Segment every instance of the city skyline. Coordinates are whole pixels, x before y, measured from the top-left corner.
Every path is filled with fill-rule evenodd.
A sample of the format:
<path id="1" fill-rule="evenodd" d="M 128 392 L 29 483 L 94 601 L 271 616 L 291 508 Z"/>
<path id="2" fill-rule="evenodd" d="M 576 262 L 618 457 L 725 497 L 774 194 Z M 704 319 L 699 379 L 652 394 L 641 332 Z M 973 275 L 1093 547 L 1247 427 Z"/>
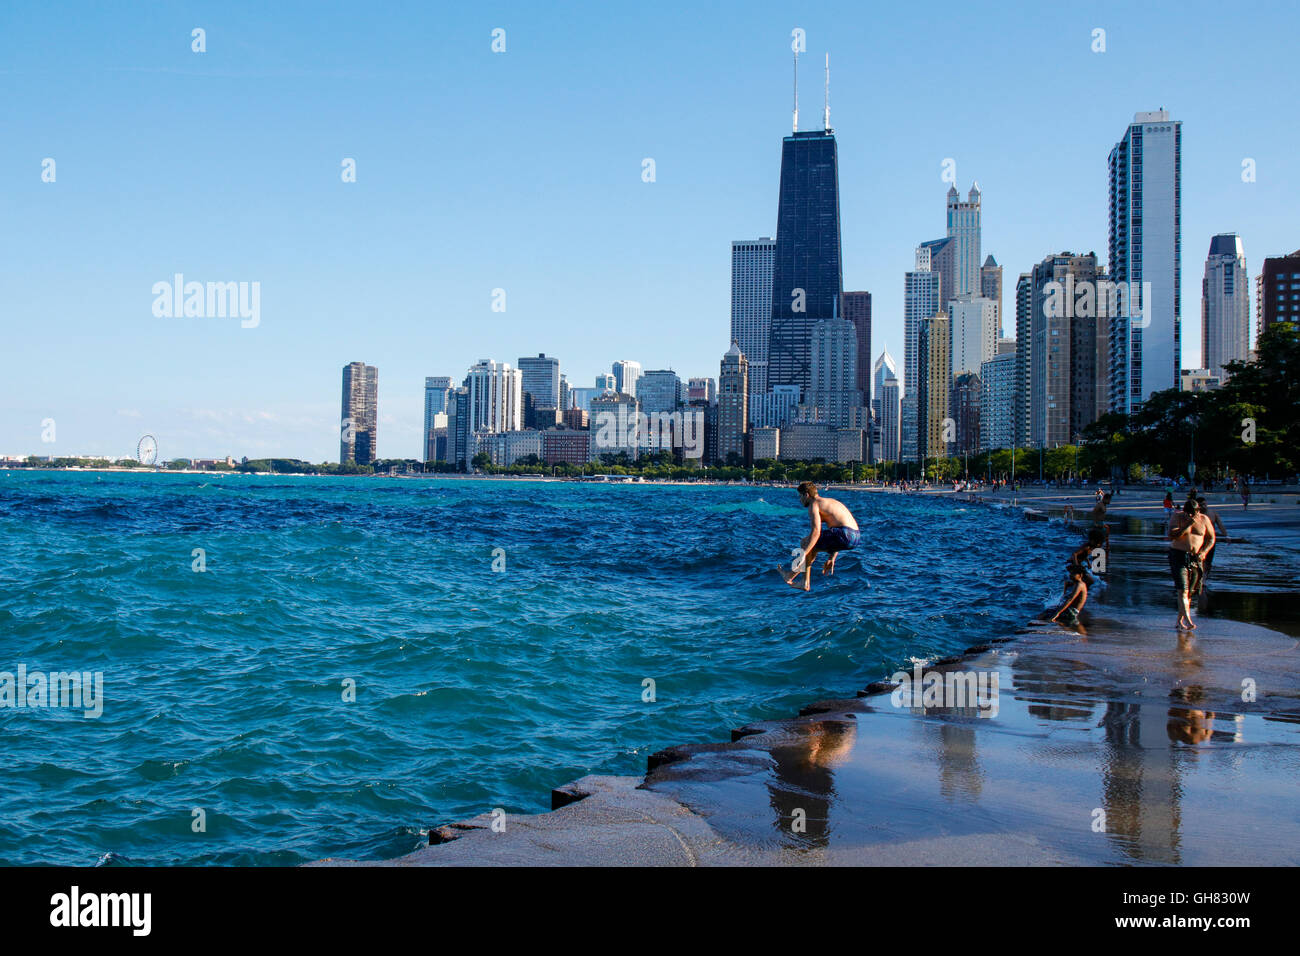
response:
<path id="1" fill-rule="evenodd" d="M 1106 156 L 1136 112 L 1165 107 L 1183 124 L 1182 297 L 1182 368 L 1200 367 L 1200 252 L 1221 232 L 1241 235 L 1251 273 L 1297 246 L 1278 210 L 1294 177 L 1295 135 L 1267 106 L 1225 93 L 1193 69 L 1204 39 L 1192 21 L 1104 7 L 1048 25 L 1023 23 L 1002 13 L 944 10 L 946 19 L 1034 51 L 1017 69 L 989 72 L 987 95 L 1026 116 L 1065 75 L 1095 88 L 1062 152 L 1046 133 L 993 135 L 984 115 L 955 116 L 939 135 L 905 107 L 871 95 L 882 74 L 917 96 L 932 82 L 907 63 L 909 12 L 892 12 L 880 26 L 897 44 L 839 39 L 866 15 L 848 8 L 796 22 L 761 4 L 744 26 L 710 13 L 695 36 L 649 18 L 645 62 L 667 50 L 690 66 L 673 87 L 709 86 L 743 62 L 745 82 L 723 85 L 727 111 L 648 101 L 627 84 L 587 97 L 614 126 L 581 167 L 579 192 L 560 135 L 520 113 L 556 86 L 566 90 L 586 71 L 621 76 L 626 45 L 607 42 L 626 22 L 598 11 L 565 30 L 526 9 L 501 14 L 510 39 L 505 54 L 490 53 L 491 24 L 461 13 L 448 15 L 452 91 L 483 90 L 488 149 L 472 153 L 478 180 L 457 196 L 439 183 L 457 167 L 431 164 L 433 137 L 409 137 L 364 116 L 394 77 L 419 77 L 428 60 L 383 13 L 369 34 L 321 49 L 294 37 L 294 7 L 260 15 L 180 11 L 160 24 L 91 13 L 75 29 L 41 10 L 2 13 L 0 80 L 14 105 L 3 172 L 9 184 L 6 295 L 14 352 L 27 360 L 10 374 L 0 424 L 0 453 L 127 455 L 142 432 L 157 435 L 165 458 L 271 454 L 327 461 L 337 447 L 337 368 L 355 355 L 384 370 L 378 455 L 408 458 L 421 447 L 425 376 L 459 374 L 485 355 L 507 362 L 542 352 L 559 357 L 571 385 L 586 383 L 620 356 L 687 378 L 712 375 L 727 345 L 730 242 L 775 233 L 779 135 L 789 135 L 789 30 L 805 28 L 815 108 L 822 50 L 833 56 L 843 230 L 843 283 L 873 293 L 873 351 L 902 352 L 902 281 L 919 242 L 937 233 L 944 160 L 953 158 L 958 188 L 980 182 L 983 244 L 1013 276 L 1061 250 L 1106 255 Z M 256 328 L 222 318 L 157 318 L 149 312 L 152 285 L 178 272 L 202 282 L 260 282 L 262 314 Z M 1286 31 L 1259 37 L 1228 23 L 1213 40 L 1256 51 L 1237 69 L 1241 82 L 1284 98 L 1295 85 L 1273 51 Z M 588 38 L 582 70 L 541 56 Z M 587 331 L 614 304 L 628 304 L 604 336 Z M 450 249 L 449 226 L 476 221 L 464 249 Z M 211 146 L 249 137 L 259 146 L 246 158 Z M 191 53 L 188 31 L 207 20 L 208 52 Z M 270 120 L 289 103 L 301 108 L 282 135 Z M 339 162 L 355 156 L 356 183 L 340 182 Z M 534 187 L 539 181 L 566 202 L 565 216 Z M 243 106 L 249 88 L 266 90 L 267 106 Z M 44 419 L 58 422 L 57 442 L 40 442 Z M 618 212 L 592 235 L 593 214 L 601 208 Z M 141 133 L 138 146 L 113 134 L 126 123 Z M 1107 50 L 1093 53 L 1092 30 L 1107 28 Z M 58 162 L 55 182 L 40 181 L 46 157 Z M 429 210 L 434 230 L 407 212 L 414 204 Z M 1245 159 L 1257 162 L 1257 182 L 1242 182 Z M 604 249 L 574 245 L 585 229 Z M 492 311 L 496 289 L 504 290 L 506 312 Z M 724 50 L 696 60 L 721 34 Z M 644 158 L 654 158 L 654 181 L 644 181 Z M 726 141 L 702 148 L 705 128 Z M 535 159 L 516 167 L 511 149 Z M 584 265 L 575 284 L 569 258 Z"/>

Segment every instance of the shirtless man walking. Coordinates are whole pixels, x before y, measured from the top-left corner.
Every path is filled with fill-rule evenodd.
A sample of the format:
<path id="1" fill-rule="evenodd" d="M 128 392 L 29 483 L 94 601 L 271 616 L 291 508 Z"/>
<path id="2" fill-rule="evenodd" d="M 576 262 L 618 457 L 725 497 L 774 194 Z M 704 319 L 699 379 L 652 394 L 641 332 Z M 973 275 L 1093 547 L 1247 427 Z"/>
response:
<path id="1" fill-rule="evenodd" d="M 1168 559 L 1176 590 L 1176 598 L 1179 612 L 1176 628 L 1180 630 L 1195 629 L 1197 625 L 1191 619 L 1189 602 L 1190 594 L 1199 588 L 1199 579 L 1203 574 L 1203 560 L 1214 544 L 1216 536 L 1213 523 L 1202 513 L 1196 499 L 1189 499 L 1184 505 L 1181 513 L 1177 513 L 1171 518 L 1168 531 L 1169 543 Z"/>
<path id="2" fill-rule="evenodd" d="M 847 507 L 839 500 L 820 496 L 814 483 L 805 481 L 798 486 L 800 504 L 808 510 L 811 530 L 803 540 L 788 572 L 784 566 L 777 567 L 786 583 L 809 592 L 813 560 L 820 553 L 829 555 L 822 568 L 822 574 L 833 574 L 836 557 L 840 551 L 851 550 L 857 546 L 861 537 L 857 522 Z"/>

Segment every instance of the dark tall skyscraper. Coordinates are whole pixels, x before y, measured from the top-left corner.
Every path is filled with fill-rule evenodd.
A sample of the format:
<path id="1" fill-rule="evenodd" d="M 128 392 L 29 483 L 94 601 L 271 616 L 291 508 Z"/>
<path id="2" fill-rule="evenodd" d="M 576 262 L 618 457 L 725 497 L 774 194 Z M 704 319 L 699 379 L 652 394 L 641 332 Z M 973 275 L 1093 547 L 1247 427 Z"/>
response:
<path id="1" fill-rule="evenodd" d="M 362 362 L 353 362 L 343 368 L 340 440 L 340 463 L 371 464 L 375 460 L 377 443 L 377 369 Z"/>
<path id="2" fill-rule="evenodd" d="M 856 388 L 862 392 L 864 403 L 869 404 L 873 392 L 871 356 L 872 352 L 871 333 L 872 300 L 870 292 L 862 291 L 845 291 L 842 296 L 839 311 L 840 317 L 853 322 L 856 330 L 857 351 L 858 359 Z"/>
<path id="3" fill-rule="evenodd" d="M 819 320 L 832 318 L 838 310 L 836 303 L 842 292 L 841 250 L 836 140 L 831 129 L 796 132 L 784 138 L 783 144 L 773 286 L 772 313 L 768 355 L 768 386 L 797 385 L 806 391 L 811 385 L 811 363 L 810 346 L 813 328 Z"/>

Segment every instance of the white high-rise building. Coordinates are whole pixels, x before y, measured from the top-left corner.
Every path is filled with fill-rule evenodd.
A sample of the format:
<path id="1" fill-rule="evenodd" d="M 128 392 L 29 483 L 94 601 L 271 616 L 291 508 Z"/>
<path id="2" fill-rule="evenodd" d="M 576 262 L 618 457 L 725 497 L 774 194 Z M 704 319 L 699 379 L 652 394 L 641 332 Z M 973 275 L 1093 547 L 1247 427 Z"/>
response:
<path id="1" fill-rule="evenodd" d="M 1248 361 L 1250 346 L 1250 312 L 1249 279 L 1242 241 L 1236 233 L 1215 235 L 1211 240 L 1202 287 L 1202 365 L 1213 376 L 1217 376 L 1220 382 L 1228 380 L 1225 366 L 1229 361 Z"/>
<path id="2" fill-rule="evenodd" d="M 880 417 L 881 447 L 876 460 L 891 461 L 899 461 L 901 418 L 901 387 L 899 381 L 891 375 L 887 375 L 880 389 L 880 400 L 881 410 Z"/>
<path id="3" fill-rule="evenodd" d="M 1171 120 L 1167 110 L 1139 112 L 1109 156 L 1109 278 L 1116 283 L 1126 282 L 1133 291 L 1134 314 L 1110 318 L 1108 367 L 1110 412 L 1132 414 L 1156 391 L 1179 387 L 1181 367 L 1181 186 L 1181 122 Z"/>
<path id="4" fill-rule="evenodd" d="M 749 407 L 754 408 L 754 397 L 767 392 L 767 369 L 772 310 L 773 277 L 776 245 L 774 238 L 732 241 L 731 303 L 731 340 L 736 343 L 748 361 Z"/>
<path id="5" fill-rule="evenodd" d="M 628 360 L 622 360 L 613 362 L 612 371 L 615 382 L 615 390 L 620 393 L 635 397 L 637 393 L 637 383 L 642 375 L 642 368 L 639 362 Z"/>
<path id="6" fill-rule="evenodd" d="M 952 373 L 954 377 L 967 373 L 980 374 L 981 365 L 995 355 L 997 340 L 997 310 L 993 301 L 979 296 L 963 295 L 949 302 L 949 312 L 952 338 L 951 349 Z"/>
<path id="7" fill-rule="evenodd" d="M 946 202 L 947 236 L 955 241 L 953 274 L 954 288 L 942 290 L 945 302 L 962 295 L 979 295 L 981 291 L 981 194 L 977 183 L 973 183 L 966 201 L 962 202 L 954 185 L 950 187 Z"/>
<path id="8" fill-rule="evenodd" d="M 469 369 L 465 383 L 468 393 L 467 415 L 468 419 L 467 430 L 468 435 L 483 431 L 495 433 L 522 429 L 522 376 L 520 370 L 512 368 L 509 364 L 482 359 Z"/>
<path id="9" fill-rule="evenodd" d="M 885 382 L 891 378 L 900 381 L 896 362 L 886 347 L 874 362 L 872 368 L 872 391 L 871 400 L 875 409 L 879 412 L 878 403 L 883 399 L 883 390 Z"/>

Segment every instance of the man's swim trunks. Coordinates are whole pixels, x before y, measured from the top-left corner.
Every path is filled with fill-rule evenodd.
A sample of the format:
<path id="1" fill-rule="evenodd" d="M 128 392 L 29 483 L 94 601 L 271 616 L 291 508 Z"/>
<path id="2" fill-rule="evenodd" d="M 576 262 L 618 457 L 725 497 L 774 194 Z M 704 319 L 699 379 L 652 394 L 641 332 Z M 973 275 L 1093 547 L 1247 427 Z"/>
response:
<path id="1" fill-rule="evenodd" d="M 816 547 L 820 550 L 829 553 L 855 549 L 860 541 L 860 530 L 843 527 L 831 527 L 823 529 Z"/>
<path id="2" fill-rule="evenodd" d="M 1203 575 L 1202 562 L 1189 552 L 1171 548 L 1168 551 L 1168 561 L 1177 591 L 1199 591 L 1199 582 Z"/>

